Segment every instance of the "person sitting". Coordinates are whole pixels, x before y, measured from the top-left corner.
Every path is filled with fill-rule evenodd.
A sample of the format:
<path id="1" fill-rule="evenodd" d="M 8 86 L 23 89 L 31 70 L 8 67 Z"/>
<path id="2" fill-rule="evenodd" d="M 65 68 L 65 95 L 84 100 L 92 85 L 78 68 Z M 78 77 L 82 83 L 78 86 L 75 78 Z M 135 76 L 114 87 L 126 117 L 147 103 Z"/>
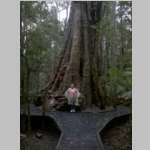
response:
<path id="1" fill-rule="evenodd" d="M 70 112 L 76 112 L 76 107 L 79 106 L 78 97 L 79 99 L 80 94 L 79 90 L 76 88 L 75 87 L 73 83 L 72 83 L 68 89 L 67 89 L 65 93 L 65 97 L 67 98 L 68 102 L 68 104 Z"/>

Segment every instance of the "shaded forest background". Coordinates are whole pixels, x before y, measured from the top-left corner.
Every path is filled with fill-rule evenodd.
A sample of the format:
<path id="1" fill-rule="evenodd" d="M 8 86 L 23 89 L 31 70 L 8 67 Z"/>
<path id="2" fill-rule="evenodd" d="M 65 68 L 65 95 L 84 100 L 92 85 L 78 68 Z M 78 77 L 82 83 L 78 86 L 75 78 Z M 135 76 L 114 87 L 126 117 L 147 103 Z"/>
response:
<path id="1" fill-rule="evenodd" d="M 35 101 L 41 94 L 42 90 L 49 86 L 57 73 L 57 67 L 65 45 L 66 34 L 71 5 L 70 1 L 57 1 L 53 0 L 48 2 L 27 1 L 21 1 L 20 6 L 20 78 L 20 97 L 21 107 L 27 104 L 28 114 L 30 113 L 29 104 Z M 117 2 L 113 1 L 104 1 L 101 6 L 103 11 L 101 20 L 91 25 L 90 28 L 93 29 L 96 36 L 97 42 L 100 47 L 98 58 L 100 66 L 100 73 L 98 76 L 97 84 L 101 87 L 101 99 L 106 107 L 122 104 L 132 107 L 132 5 L 131 1 L 121 1 Z M 132 149 L 131 137 L 132 127 L 131 129 L 132 123 L 131 118 L 125 123 L 120 123 L 108 128 L 103 136 L 104 147 L 108 150 L 127 150 Z M 37 145 L 31 138 L 31 143 Z M 64 17 L 62 20 L 61 16 L 63 12 Z M 42 144 L 40 148 L 44 148 Z"/>
<path id="2" fill-rule="evenodd" d="M 20 7 L 20 55 L 21 61 L 20 65 L 21 83 L 21 105 L 27 101 L 32 102 L 39 95 L 41 90 L 50 82 L 53 80 L 59 60 L 60 55 L 64 46 L 65 37 L 70 8 L 70 2 L 66 1 L 51 1 L 48 3 L 44 2 L 23 2 L 22 0 Z M 101 66 L 101 73 L 99 77 L 101 81 L 101 85 L 103 92 L 102 96 L 104 100 L 105 105 L 111 105 L 118 104 L 122 103 L 126 105 L 131 105 L 132 85 L 132 5 L 130 1 L 120 1 L 118 2 L 104 2 L 102 8 L 103 6 L 103 16 L 102 20 L 91 27 L 95 29 L 98 37 L 100 36 L 101 38 L 100 42 L 101 46 L 101 54 L 99 59 Z M 60 21 L 60 16 L 62 11 L 66 13 L 64 19 Z"/>

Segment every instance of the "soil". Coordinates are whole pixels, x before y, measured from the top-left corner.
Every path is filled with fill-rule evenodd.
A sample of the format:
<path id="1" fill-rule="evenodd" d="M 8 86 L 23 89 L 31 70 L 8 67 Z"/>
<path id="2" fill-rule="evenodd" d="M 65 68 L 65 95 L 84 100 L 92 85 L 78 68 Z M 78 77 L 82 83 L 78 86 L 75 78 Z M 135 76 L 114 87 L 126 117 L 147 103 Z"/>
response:
<path id="1" fill-rule="evenodd" d="M 118 122 L 117 121 L 112 122 L 112 124 L 106 127 L 102 133 L 101 136 L 102 134 L 102 139 L 105 149 L 106 150 L 132 150 L 132 122 L 130 117 L 129 120 L 125 121 L 126 122 L 122 121 Z"/>
<path id="2" fill-rule="evenodd" d="M 20 149 L 21 150 L 55 150 L 55 148 L 57 144 L 59 137 L 59 135 L 53 133 L 49 133 L 46 131 L 42 131 L 42 137 L 40 138 L 36 137 L 36 131 L 32 131 L 29 137 L 23 140 L 21 140 Z"/>

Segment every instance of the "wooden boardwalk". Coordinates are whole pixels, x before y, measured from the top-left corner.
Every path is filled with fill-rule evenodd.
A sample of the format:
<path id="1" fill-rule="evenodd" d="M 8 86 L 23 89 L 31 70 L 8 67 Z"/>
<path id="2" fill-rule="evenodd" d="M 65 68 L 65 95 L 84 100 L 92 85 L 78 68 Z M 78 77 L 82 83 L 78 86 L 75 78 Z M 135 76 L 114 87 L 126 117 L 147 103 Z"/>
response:
<path id="1" fill-rule="evenodd" d="M 129 109 L 126 107 L 120 106 L 110 111 L 106 111 L 97 113 L 85 112 L 76 113 L 62 112 L 47 112 L 45 115 L 48 117 L 52 118 L 56 123 L 61 131 L 61 135 L 59 139 L 58 143 L 56 147 L 56 150 L 104 150 L 104 147 L 100 137 L 99 134 L 102 130 L 109 122 L 115 118 L 128 115 L 130 114 Z M 31 108 L 31 115 L 36 116 L 40 116 L 42 115 L 41 111 L 35 108 Z"/>

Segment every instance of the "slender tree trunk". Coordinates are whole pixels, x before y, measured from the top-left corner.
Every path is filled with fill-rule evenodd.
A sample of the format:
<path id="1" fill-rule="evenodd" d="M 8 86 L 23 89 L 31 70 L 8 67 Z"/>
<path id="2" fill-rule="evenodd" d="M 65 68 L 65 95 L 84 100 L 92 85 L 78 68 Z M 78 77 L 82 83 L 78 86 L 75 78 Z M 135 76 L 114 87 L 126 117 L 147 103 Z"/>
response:
<path id="1" fill-rule="evenodd" d="M 117 37 L 116 32 L 116 28 L 117 30 L 115 17 L 116 15 L 116 2 L 114 1 L 110 3 L 112 4 L 111 12 L 111 15 L 112 29 L 114 37 L 113 35 L 112 40 L 112 46 L 111 50 L 112 48 L 111 55 L 111 65 L 114 67 L 118 66 L 117 65 L 117 50 L 116 39 L 117 39 L 116 35 Z"/>

